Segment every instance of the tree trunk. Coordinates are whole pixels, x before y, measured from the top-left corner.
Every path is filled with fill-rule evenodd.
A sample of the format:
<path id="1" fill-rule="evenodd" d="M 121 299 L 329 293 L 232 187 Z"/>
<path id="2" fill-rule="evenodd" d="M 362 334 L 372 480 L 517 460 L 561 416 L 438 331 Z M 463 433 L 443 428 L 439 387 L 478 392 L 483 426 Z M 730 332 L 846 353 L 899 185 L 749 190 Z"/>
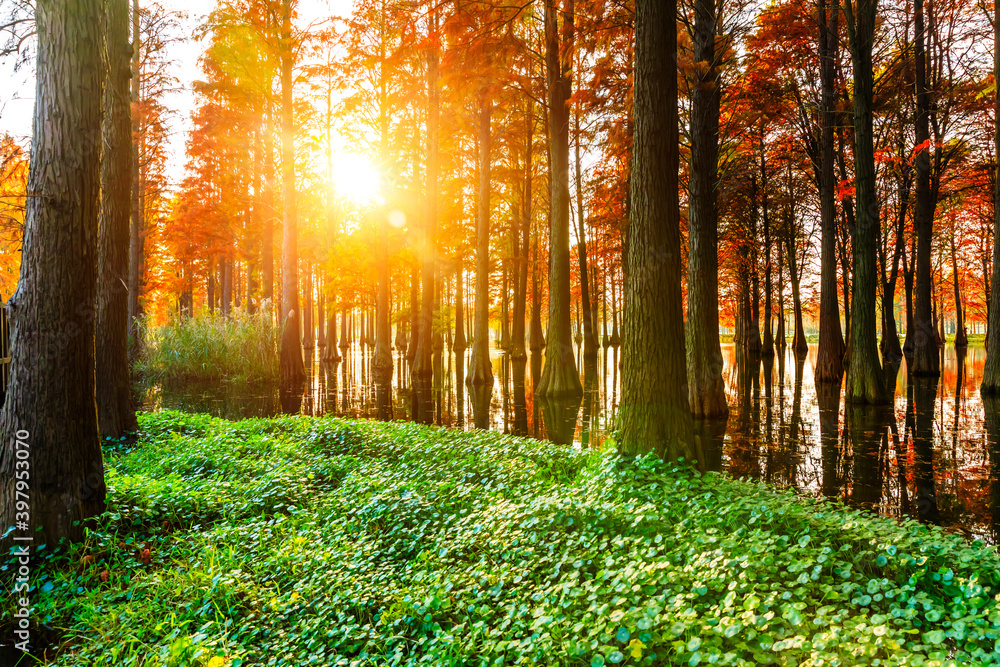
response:
<path id="1" fill-rule="evenodd" d="M 411 365 L 416 356 L 417 343 L 419 336 L 419 317 L 420 297 L 419 293 L 420 283 L 419 266 L 415 265 L 412 269 L 411 274 L 410 286 L 409 329 L 410 334 L 407 348 L 404 356 Z"/>
<path id="2" fill-rule="evenodd" d="M 84 520 L 102 513 L 106 494 L 96 406 L 95 354 L 100 167 L 101 159 L 102 18 L 104 3 L 98 0 L 39 0 L 34 4 L 37 41 L 36 86 L 28 191 L 35 194 L 27 199 L 21 268 L 17 290 L 10 300 L 12 360 L 5 404 L 0 412 L 3 440 L 0 467 L 4 481 L 0 498 L 3 525 L 18 527 L 13 539 L 22 539 L 21 545 L 58 545 L 60 539 L 78 540 L 84 538 Z M 28 486 L 14 483 L 15 476 Z"/>
<path id="3" fill-rule="evenodd" d="M 313 316 L 313 291 L 312 268 L 309 261 L 304 261 L 303 265 L 305 275 L 303 280 L 304 284 L 303 314 L 302 321 L 302 344 L 304 349 L 307 354 L 311 355 L 313 351 L 315 343 Z"/>
<path id="4" fill-rule="evenodd" d="M 954 345 L 956 349 L 963 349 L 969 346 L 965 329 L 964 313 L 962 302 L 956 250 L 955 233 L 954 228 L 952 231 L 950 247 L 953 273 L 953 279 L 954 297 L 956 313 L 956 329 Z"/>
<path id="5" fill-rule="evenodd" d="M 882 315 L 883 329 L 880 349 L 884 361 L 888 364 L 902 359 L 903 353 L 899 341 L 894 309 L 895 293 L 900 264 L 905 247 L 905 225 L 908 208 L 909 180 L 901 178 L 898 184 L 897 193 L 898 205 L 892 263 L 888 276 L 883 279 L 882 290 Z M 903 150 L 901 141 L 900 153 Z"/>
<path id="6" fill-rule="evenodd" d="M 138 352 L 142 343 L 140 339 L 141 333 L 140 320 L 142 316 L 140 296 L 142 286 L 144 217 L 140 204 L 140 194 L 141 188 L 139 162 L 139 112 L 131 115 L 132 154 L 131 171 L 131 217 L 129 233 L 128 304 L 128 315 L 130 346 L 130 364 L 134 364 Z M 141 45 L 139 9 L 138 0 L 132 0 L 132 46 L 130 103 L 133 109 L 137 108 L 139 102 Z"/>
<path id="7" fill-rule="evenodd" d="M 210 314 L 214 315 L 216 306 L 216 287 L 215 266 L 214 259 L 209 256 L 208 261 L 207 297 L 208 305 Z"/>
<path id="8" fill-rule="evenodd" d="M 528 292 L 528 278 L 530 259 L 530 239 L 532 215 L 531 199 L 532 195 L 534 121 L 533 111 L 534 106 L 529 97 L 525 102 L 526 137 L 523 174 L 519 215 L 514 219 L 519 219 L 520 225 L 519 231 L 515 235 L 515 243 L 520 238 L 519 249 L 515 261 L 514 307 L 512 329 L 511 353 L 513 389 L 514 421 L 513 434 L 523 436 L 528 436 L 526 377 L 527 354 L 525 321 Z"/>
<path id="9" fill-rule="evenodd" d="M 761 203 L 764 243 L 763 248 L 764 256 L 765 285 L 763 323 L 763 336 L 761 352 L 763 358 L 774 358 L 774 350 L 773 333 L 771 328 L 772 304 L 772 275 L 771 252 L 771 229 L 768 203 L 768 182 L 766 156 L 766 147 L 763 132 L 761 138 L 761 177 L 762 181 L 761 194 Z"/>
<path id="10" fill-rule="evenodd" d="M 723 365 L 719 332 L 718 239 L 718 143 L 720 100 L 715 52 L 715 42 L 718 22 L 715 0 L 698 0 L 695 4 L 695 16 L 693 45 L 695 61 L 709 63 L 691 92 L 691 171 L 689 181 L 689 236 L 687 322 L 686 330 L 688 395 L 691 411 L 695 418 L 723 417 L 728 414 L 723 377 Z"/>
<path id="11" fill-rule="evenodd" d="M 294 139 L 292 73 L 294 57 L 291 28 L 291 0 L 282 0 L 282 48 L 281 52 L 282 132 L 282 182 L 283 186 L 282 209 L 282 309 L 278 320 L 282 322 L 280 373 L 283 382 L 288 385 L 301 383 L 305 376 L 301 345 L 299 337 L 300 321 L 298 270 L 296 192 L 294 159 L 295 155 Z"/>
<path id="12" fill-rule="evenodd" d="M 489 257 L 491 162 L 491 138 L 490 127 L 492 104 L 484 97 L 480 100 L 479 121 L 479 178 L 477 198 L 476 252 L 476 284 L 474 322 L 471 352 L 467 384 L 480 386 L 493 385 L 494 379 L 489 344 Z"/>
<path id="13" fill-rule="evenodd" d="M 912 264 L 907 262 L 907 253 L 904 245 L 902 253 L 902 262 L 904 283 L 905 301 L 905 322 L 906 330 L 902 350 L 908 364 L 912 362 L 913 348 L 914 316 L 913 289 L 915 268 Z M 911 260 L 915 253 L 911 252 L 910 254 Z"/>
<path id="14" fill-rule="evenodd" d="M 263 206 L 264 212 L 262 247 L 262 292 L 263 298 L 268 304 L 267 310 L 272 316 L 275 311 L 274 296 L 274 232 L 273 225 L 275 216 L 274 203 L 274 185 L 276 180 L 274 162 L 274 141 L 273 122 L 274 114 L 272 101 L 269 96 L 267 103 L 267 122 L 264 133 L 264 172 Z"/>
<path id="15" fill-rule="evenodd" d="M 415 356 L 411 370 L 413 391 L 415 397 L 416 421 L 426 424 L 433 423 L 432 385 L 433 381 L 432 337 L 434 305 L 437 208 L 439 168 L 438 155 L 440 101 L 439 78 L 439 54 L 436 48 L 431 48 L 428 53 L 427 74 L 428 99 L 427 114 L 427 153 L 426 210 L 423 228 L 423 238 L 420 248 L 421 270 L 421 300 Z M 438 27 L 438 16 L 435 8 L 429 19 L 429 37 L 435 40 Z"/>
<path id="16" fill-rule="evenodd" d="M 876 191 L 873 128 L 873 74 L 872 49 L 878 0 L 858 0 L 848 4 L 848 24 L 853 64 L 854 86 L 855 171 L 857 214 L 853 239 L 853 313 L 850 337 L 851 356 L 844 400 L 854 403 L 881 404 L 887 402 L 885 383 L 877 347 L 876 295 L 878 275 L 876 254 L 880 227 L 878 195 Z"/>
<path id="17" fill-rule="evenodd" d="M 992 276 L 989 282 L 991 288 L 987 299 L 988 307 L 987 336 L 986 341 L 987 356 L 984 366 L 981 394 L 992 396 L 1000 396 L 1000 160 L 998 160 L 994 171 L 994 233 L 992 255 Z M 994 3 L 994 28 L 995 44 L 1000 44 L 1000 3 Z M 995 122 L 1000 124 L 1000 87 L 994 87 L 994 112 Z M 1000 48 L 994 48 L 994 70 L 995 80 L 1000 78 Z M 1000 133 L 996 133 L 994 140 L 995 155 L 1000 155 Z M 997 420 L 991 420 L 995 426 Z"/>
<path id="18" fill-rule="evenodd" d="M 254 194 L 250 204 L 247 263 L 247 313 L 255 314 L 260 304 L 259 291 L 259 268 L 257 263 L 259 259 L 259 246 L 261 239 L 262 206 L 260 201 L 262 172 L 262 142 L 259 128 L 254 132 L 253 145 L 252 186 Z"/>
<path id="19" fill-rule="evenodd" d="M 576 132 L 575 153 L 576 173 L 578 242 L 577 247 L 579 264 L 581 291 L 581 301 L 583 321 L 583 343 L 584 351 L 583 355 L 586 360 L 596 361 L 598 353 L 592 310 L 588 261 L 588 252 L 586 238 L 586 221 L 582 190 L 583 186 L 583 176 L 581 160 L 581 142 L 580 113 L 578 108 L 575 117 Z"/>
<path id="20" fill-rule="evenodd" d="M 837 281 L 837 245 L 835 181 L 834 171 L 835 75 L 835 66 L 838 43 L 839 2 L 835 0 L 832 7 L 828 7 L 827 0 L 819 0 L 819 42 L 821 93 L 820 171 L 819 176 L 821 240 L 821 267 L 819 337 L 815 373 L 816 382 L 841 382 L 843 374 L 843 360 L 845 348 L 840 322 Z"/>
<path id="21" fill-rule="evenodd" d="M 629 246 L 623 325 L 622 400 L 618 416 L 620 453 L 636 456 L 653 450 L 665 459 L 703 460 L 696 447 L 688 400 L 681 287 L 680 222 L 677 175 L 679 168 L 677 89 L 676 0 L 637 0 L 635 20 L 634 129 L 631 181 L 632 207 L 628 230 Z"/>
<path id="22" fill-rule="evenodd" d="M 512 328 L 512 342 L 511 357 L 514 362 L 514 371 L 516 377 L 518 364 L 521 366 L 521 378 L 524 374 L 524 366 L 527 359 L 525 332 L 525 322 L 528 291 L 528 278 L 530 258 L 530 239 L 532 212 L 531 202 L 533 169 L 532 158 L 534 119 L 532 114 L 533 104 L 529 98 L 526 102 L 526 136 L 525 159 L 519 215 L 520 225 L 520 247 L 515 263 L 518 268 L 515 274 L 515 295 Z M 515 404 L 516 402 L 517 386 L 515 382 Z M 523 392 L 523 380 L 520 387 Z M 519 237 L 515 233 L 515 241 Z"/>
<path id="23" fill-rule="evenodd" d="M 461 258 L 458 259 L 456 271 L 455 323 L 455 329 L 452 347 L 453 352 L 458 356 L 464 357 L 464 354 L 467 348 L 467 341 L 464 326 L 464 272 Z"/>
<path id="24" fill-rule="evenodd" d="M 390 313 L 390 276 L 388 252 L 387 248 L 389 232 L 388 216 L 383 212 L 376 224 L 376 249 L 377 285 L 373 366 L 375 378 L 377 415 L 379 420 L 389 420 L 393 418 L 392 389 L 393 362 L 392 351 Z M 379 28 L 378 95 L 379 119 L 379 164 L 383 171 L 389 166 L 389 128 L 386 73 L 385 4 L 383 0 Z M 328 125 L 331 118 L 329 111 L 332 106 L 328 95 Z"/>
<path id="25" fill-rule="evenodd" d="M 103 105 L 103 139 L 104 152 L 101 158 L 101 215 L 98 246 L 97 353 L 97 408 L 101 439 L 117 439 L 138 429 L 130 384 L 128 350 L 128 263 L 132 144 L 129 92 L 129 0 L 107 0 L 104 55 L 106 59 Z"/>
<path id="26" fill-rule="evenodd" d="M 531 263 L 532 271 L 532 303 L 529 336 L 529 344 L 531 352 L 539 352 L 545 348 L 545 341 L 541 319 L 541 294 L 540 273 L 538 265 L 539 259 L 539 242 L 537 229 L 534 233 L 534 242 L 533 259 Z M 533 377 L 533 386 L 537 388 L 540 378 L 540 374 L 537 378 Z"/>
<path id="27" fill-rule="evenodd" d="M 383 215 L 379 219 L 377 232 L 378 236 L 376 250 L 378 287 L 374 326 L 375 330 L 373 369 L 375 376 L 377 415 L 378 419 L 386 421 L 392 419 L 393 415 L 391 394 L 393 369 L 391 330 L 389 312 L 390 273 L 387 246 L 389 230 L 387 216 Z"/>
<path id="28" fill-rule="evenodd" d="M 797 266 L 794 232 L 790 231 L 786 240 L 787 244 L 786 252 L 788 259 L 789 272 L 792 289 L 793 303 L 794 331 L 792 347 L 797 358 L 806 356 L 808 352 L 808 343 L 805 338 L 803 322 L 800 288 L 801 276 Z"/>
<path id="29" fill-rule="evenodd" d="M 778 316 L 776 336 L 776 346 L 780 364 L 787 346 L 786 335 L 786 329 L 787 327 L 786 318 L 783 275 L 784 277 L 784 245 L 779 237 L 776 244 L 777 245 L 778 295 Z"/>
<path id="30" fill-rule="evenodd" d="M 549 236 L 549 314 L 546 352 L 542 374 L 535 391 L 536 395 L 552 398 L 564 396 L 582 396 L 583 390 L 573 352 L 570 306 L 571 291 L 569 222 L 569 126 L 574 28 L 573 1 L 566 0 L 562 9 L 557 11 L 554 0 L 545 0 L 545 39 L 550 157 L 551 209 Z M 560 14 L 564 25 L 558 25 Z"/>
<path id="31" fill-rule="evenodd" d="M 223 257 L 220 262 L 221 274 L 221 307 L 222 315 L 227 318 L 231 316 L 232 304 L 232 260 L 228 257 Z"/>
<path id="32" fill-rule="evenodd" d="M 327 343 L 326 338 L 326 317 L 325 306 L 326 302 L 325 295 L 325 287 L 321 272 L 317 272 L 316 277 L 316 298 L 317 314 L 316 318 L 317 332 L 317 347 L 320 349 L 321 353 L 325 353 Z"/>
<path id="33" fill-rule="evenodd" d="M 934 207 L 932 197 L 930 179 L 929 99 L 927 81 L 927 64 L 928 60 L 925 44 L 924 0 L 914 0 L 915 40 L 914 50 L 916 103 L 915 122 L 915 205 L 913 217 L 916 237 L 916 255 L 914 259 L 916 276 L 912 372 L 918 375 L 935 376 L 940 374 L 937 344 L 931 303 L 932 275 L 931 261 Z"/>

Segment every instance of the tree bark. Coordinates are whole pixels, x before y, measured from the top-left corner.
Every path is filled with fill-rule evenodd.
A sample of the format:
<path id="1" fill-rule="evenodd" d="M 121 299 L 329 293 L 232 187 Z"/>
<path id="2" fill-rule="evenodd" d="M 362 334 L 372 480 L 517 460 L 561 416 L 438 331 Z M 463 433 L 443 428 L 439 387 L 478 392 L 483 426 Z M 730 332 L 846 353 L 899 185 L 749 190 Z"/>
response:
<path id="1" fill-rule="evenodd" d="M 691 411 L 695 418 L 723 417 L 728 414 L 723 377 L 723 365 L 719 332 L 718 239 L 718 210 L 717 197 L 718 181 L 720 93 L 715 51 L 718 18 L 715 0 L 696 0 L 693 44 L 695 61 L 709 64 L 693 87 L 691 95 L 691 171 L 689 181 L 689 235 L 687 323 L 686 330 L 688 395 Z"/>
<path id="2" fill-rule="evenodd" d="M 961 295 L 960 283 L 957 259 L 957 253 L 955 235 L 955 231 L 953 228 L 951 237 L 950 250 L 953 274 L 953 279 L 954 297 L 956 313 L 956 331 L 954 345 L 956 349 L 961 348 L 966 348 L 968 344 L 967 336 L 965 330 L 964 314 Z"/>
<path id="3" fill-rule="evenodd" d="M 9 302 L 12 358 L 6 398 L 0 415 L 3 437 L 0 467 L 5 482 L 0 489 L 3 526 L 19 526 L 14 536 L 32 539 L 18 544 L 58 545 L 60 538 L 78 540 L 84 538 L 84 520 L 102 513 L 106 494 L 96 406 L 95 355 L 100 167 L 101 159 L 102 18 L 104 3 L 98 0 L 38 0 L 35 4 L 37 43 L 36 88 L 28 191 L 35 195 L 27 199 L 21 268 L 17 290 Z M 27 490 L 14 484 L 15 477 L 27 480 Z"/>
<path id="4" fill-rule="evenodd" d="M 293 110 L 293 50 L 291 26 L 291 0 L 282 0 L 281 55 L 281 82 L 282 104 L 281 116 L 282 156 L 282 185 L 283 189 L 282 206 L 282 309 L 280 315 L 282 330 L 280 357 L 280 376 L 286 385 L 301 383 L 305 376 L 301 345 L 299 337 L 300 321 L 298 269 L 296 191 L 294 159 L 295 159 Z"/>
<path id="5" fill-rule="evenodd" d="M 101 157 L 101 216 L 98 247 L 97 353 L 97 407 L 101 439 L 117 439 L 138 430 L 130 383 L 128 351 L 128 270 L 132 144 L 129 86 L 130 75 L 129 0 L 108 0 L 105 9 L 105 70 L 103 108 L 103 153 Z"/>
<path id="6" fill-rule="evenodd" d="M 768 183 L 765 136 L 762 131 L 760 140 L 761 156 L 761 207 L 764 243 L 763 245 L 765 282 L 764 291 L 763 336 L 761 352 L 763 358 L 774 358 L 774 345 L 772 327 L 772 275 L 771 252 L 771 230 L 768 194 Z"/>
<path id="7" fill-rule="evenodd" d="M 389 226 L 387 212 L 382 212 L 376 224 L 376 246 L 377 286 L 373 364 L 376 388 L 376 402 L 378 419 L 386 421 L 393 418 L 392 391 L 393 368 L 390 313 L 390 277 L 388 247 Z M 387 96 L 387 68 L 385 31 L 386 8 L 383 0 L 379 26 L 379 59 L 378 74 L 379 96 L 379 163 L 382 170 L 388 168 L 389 156 L 389 114 Z M 383 173 L 383 181 L 387 181 Z"/>
<path id="8" fill-rule="evenodd" d="M 144 216 L 140 206 L 140 194 L 141 188 L 139 162 L 139 112 L 131 115 L 132 153 L 131 172 L 131 216 L 129 234 L 128 305 L 128 314 L 130 345 L 130 365 L 134 363 L 141 344 L 140 338 L 141 334 L 140 320 L 142 315 L 140 296 L 142 285 Z M 130 100 L 132 109 L 137 109 L 139 101 L 140 75 L 140 55 L 141 45 L 139 7 L 138 0 L 132 0 L 132 47 Z"/>
<path id="9" fill-rule="evenodd" d="M 583 176 L 581 158 L 581 142 L 580 113 L 578 108 L 575 115 L 576 134 L 575 153 L 577 204 L 577 228 L 578 241 L 577 246 L 580 276 L 581 292 L 581 305 L 583 320 L 583 355 L 586 360 L 596 361 L 598 354 L 591 303 L 587 244 L 586 237 L 586 219 L 583 198 Z"/>
<path id="10" fill-rule="evenodd" d="M 304 286 L 302 340 L 302 344 L 307 354 L 312 354 L 315 345 L 314 324 L 313 312 L 314 306 L 314 300 L 313 296 L 314 288 L 311 263 L 308 261 L 303 261 L 303 267 L 305 275 L 303 280 Z"/>
<path id="11" fill-rule="evenodd" d="M 808 352 L 808 343 L 805 338 L 800 291 L 801 274 L 797 266 L 794 231 L 790 231 L 786 241 L 787 245 L 786 252 L 788 259 L 789 272 L 792 289 L 793 303 L 794 331 L 792 346 L 796 357 L 805 357 Z"/>
<path id="12" fill-rule="evenodd" d="M 477 198 L 476 252 L 476 282 L 475 305 L 472 345 L 467 383 L 476 386 L 492 386 L 494 382 L 489 344 L 489 244 L 490 222 L 491 154 L 491 135 L 490 128 L 492 105 L 484 96 L 480 101 L 479 118 L 479 178 Z"/>
<path id="13" fill-rule="evenodd" d="M 378 282 L 374 325 L 375 331 L 373 367 L 375 375 L 377 418 L 384 421 L 391 420 L 393 416 L 392 396 L 392 386 L 393 365 L 389 303 L 390 277 L 387 248 L 388 234 L 388 223 L 386 215 L 381 215 L 377 224 L 377 274 Z"/>
<path id="14" fill-rule="evenodd" d="M 623 323 L 622 400 L 619 412 L 619 451 L 626 455 L 638 455 L 653 451 L 665 459 L 703 460 L 696 446 L 688 399 L 681 286 L 680 223 L 677 176 L 679 167 L 677 89 L 676 0 L 637 0 L 635 21 L 634 130 L 631 180 L 632 206 L 628 232 L 629 246 Z"/>
<path id="15" fill-rule="evenodd" d="M 574 30 L 573 0 L 563 0 L 563 8 L 557 9 L 555 0 L 545 0 L 545 39 L 550 157 L 551 209 L 549 236 L 549 316 L 545 359 L 542 374 L 535 391 L 536 395 L 552 398 L 563 396 L 582 396 L 583 390 L 573 352 L 571 321 L 571 308 L 569 214 L 569 126 Z M 558 25 L 561 14 L 562 26 Z"/>
<path id="16" fill-rule="evenodd" d="M 843 375 L 843 361 L 845 346 L 840 323 L 837 282 L 837 244 L 835 182 L 834 169 L 835 151 L 834 147 L 835 101 L 835 66 L 838 43 L 839 2 L 835 0 L 832 7 L 828 7 L 827 0 L 818 0 L 821 102 L 820 170 L 819 177 L 821 242 L 821 267 L 819 337 L 815 374 L 817 382 L 841 382 Z"/>
<path id="17" fill-rule="evenodd" d="M 231 316 L 232 308 L 232 297 L 233 293 L 232 286 L 232 260 L 228 257 L 224 257 L 220 259 L 221 279 L 221 311 L 223 316 L 227 318 Z"/>
<path id="18" fill-rule="evenodd" d="M 851 46 L 854 80 L 855 177 L 857 210 L 853 242 L 853 310 L 850 339 L 851 356 L 845 393 L 846 402 L 878 405 L 887 402 L 885 382 L 877 347 L 876 297 L 878 276 L 876 255 L 880 225 L 878 196 L 876 191 L 873 130 L 873 73 L 872 50 L 878 0 L 847 0 L 848 28 Z"/>
<path id="19" fill-rule="evenodd" d="M 322 353 L 325 353 L 326 343 L 326 316 L 325 307 L 326 303 L 325 286 L 321 272 L 317 271 L 315 276 L 316 288 L 316 302 L 317 314 L 316 318 L 317 332 L 317 346 Z"/>
<path id="20" fill-rule="evenodd" d="M 915 128 L 915 205 L 913 218 L 916 237 L 915 278 L 915 306 L 914 319 L 912 372 L 918 375 L 936 376 L 940 373 L 937 344 L 931 303 L 932 275 L 931 261 L 934 206 L 931 191 L 929 113 L 929 98 L 927 82 L 927 67 L 928 59 L 925 44 L 924 0 L 914 0 L 915 40 L 914 46 L 916 103 Z"/>
<path id="21" fill-rule="evenodd" d="M 913 333 L 914 329 L 913 320 L 914 314 L 913 293 L 913 289 L 915 269 L 912 262 L 912 258 L 916 253 L 911 250 L 910 254 L 911 262 L 907 262 L 907 252 L 904 244 L 902 252 L 902 260 L 903 280 L 905 299 L 905 322 L 906 330 L 902 350 L 908 364 L 912 362 L 913 348 Z M 915 237 L 912 248 L 915 249 Z"/>
<path id="22" fill-rule="evenodd" d="M 902 360 L 903 354 L 899 339 L 894 310 L 895 293 L 900 264 L 905 248 L 905 225 L 908 208 L 909 177 L 901 177 L 898 182 L 897 191 L 898 205 L 893 250 L 892 263 L 887 276 L 883 265 L 882 296 L 882 316 L 883 328 L 880 349 L 883 359 L 887 364 Z M 902 153 L 904 143 L 900 140 L 900 153 Z"/>
<path id="23" fill-rule="evenodd" d="M 440 104 L 439 63 L 440 55 L 435 46 L 428 51 L 427 76 L 428 97 L 427 116 L 427 154 L 426 209 L 423 227 L 423 237 L 420 249 L 421 269 L 421 300 L 415 356 L 411 371 L 415 405 L 416 421 L 426 424 L 433 423 L 432 385 L 433 381 L 432 337 L 434 305 L 437 208 L 439 169 L 438 153 Z M 429 21 L 429 37 L 435 40 L 438 27 L 437 9 L 433 9 Z"/>
<path id="24" fill-rule="evenodd" d="M 272 316 L 275 311 L 274 296 L 274 231 L 273 227 L 275 215 L 274 204 L 275 171 L 274 162 L 274 117 L 273 104 L 269 96 L 267 103 L 267 121 L 264 131 L 264 172 L 263 205 L 264 213 L 262 247 L 262 291 L 263 299 L 268 303 L 267 310 Z"/>
<path id="25" fill-rule="evenodd" d="M 994 234 L 992 254 L 992 274 L 988 299 L 988 315 L 986 344 L 987 354 L 983 372 L 983 379 L 980 390 L 983 395 L 1000 396 L 1000 160 L 997 160 L 994 175 Z M 994 3 L 994 30 L 995 44 L 1000 44 L 1000 3 Z M 1000 123 L 1000 87 L 994 87 L 994 115 L 996 123 Z M 994 48 L 994 70 L 995 80 L 1000 79 L 1000 48 Z M 994 139 L 995 155 L 1000 155 L 1000 133 L 996 133 Z M 992 421 L 996 426 L 997 420 Z"/>

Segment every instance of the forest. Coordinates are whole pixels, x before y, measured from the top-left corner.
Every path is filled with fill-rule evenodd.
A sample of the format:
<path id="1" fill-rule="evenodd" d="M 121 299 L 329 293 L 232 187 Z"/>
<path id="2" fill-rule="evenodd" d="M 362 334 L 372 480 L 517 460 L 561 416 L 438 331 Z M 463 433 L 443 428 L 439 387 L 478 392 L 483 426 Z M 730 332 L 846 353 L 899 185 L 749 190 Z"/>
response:
<path id="1" fill-rule="evenodd" d="M 606 665 L 1000 665 L 1000 88 L 1000 6 L 987 0 L 523 0 L 0 0 L 0 60 L 11 82 L 0 94 L 0 478 L 0 665 Z M 30 99 L 31 125 L 9 110 Z"/>

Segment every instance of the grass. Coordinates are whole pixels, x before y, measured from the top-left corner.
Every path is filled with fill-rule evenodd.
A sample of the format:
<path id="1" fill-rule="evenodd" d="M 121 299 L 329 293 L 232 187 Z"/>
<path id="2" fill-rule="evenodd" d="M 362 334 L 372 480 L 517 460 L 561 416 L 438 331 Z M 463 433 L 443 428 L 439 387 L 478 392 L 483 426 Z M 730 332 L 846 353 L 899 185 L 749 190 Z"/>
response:
<path id="1" fill-rule="evenodd" d="M 191 318 L 182 318 L 163 326 L 147 329 L 144 339 L 146 343 L 138 367 L 139 373 L 147 382 L 180 385 L 195 382 L 224 382 L 247 383 L 275 382 L 279 379 L 278 350 L 279 332 L 268 314 L 262 312 L 252 315 L 237 309 L 231 318 L 206 314 Z"/>
<path id="2" fill-rule="evenodd" d="M 499 434 L 299 416 L 231 422 L 200 415 L 167 412 L 141 415 L 139 442 L 106 449 L 109 507 L 84 542 L 60 550 L 38 549 L 30 593 L 36 629 L 52 628 L 48 664 L 232 667 L 243 665 L 690 665 L 707 664 L 852 665 L 983 665 L 1000 663 L 1000 559 L 994 550 L 909 521 L 901 523 L 777 490 L 646 458 L 632 461 Z M 2 636 L 12 636 L 13 594 L 7 593 L 0 618 Z"/>

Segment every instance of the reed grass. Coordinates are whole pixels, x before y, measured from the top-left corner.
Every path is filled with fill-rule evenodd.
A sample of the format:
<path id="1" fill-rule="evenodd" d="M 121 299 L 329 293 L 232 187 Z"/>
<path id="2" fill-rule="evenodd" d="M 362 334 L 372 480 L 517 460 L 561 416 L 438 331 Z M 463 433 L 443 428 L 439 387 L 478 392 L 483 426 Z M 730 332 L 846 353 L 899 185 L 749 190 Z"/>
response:
<path id="1" fill-rule="evenodd" d="M 176 386 L 180 384 L 222 382 L 244 384 L 277 382 L 279 377 L 278 349 L 279 331 L 267 312 L 252 314 L 237 309 L 230 318 L 209 314 L 179 319 L 162 326 L 147 328 L 144 332 L 144 344 L 138 364 L 139 375 L 147 382 Z"/>

